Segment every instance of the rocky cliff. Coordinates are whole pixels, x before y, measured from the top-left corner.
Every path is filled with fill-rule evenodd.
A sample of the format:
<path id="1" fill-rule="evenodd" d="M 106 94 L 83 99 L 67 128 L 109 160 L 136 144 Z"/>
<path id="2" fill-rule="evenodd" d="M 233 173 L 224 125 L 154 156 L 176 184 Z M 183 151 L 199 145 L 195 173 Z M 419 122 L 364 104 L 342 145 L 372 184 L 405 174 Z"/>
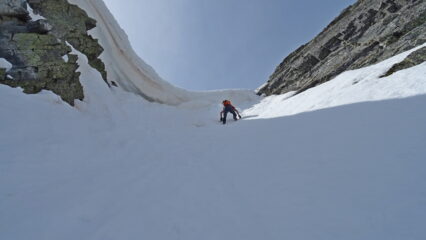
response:
<path id="1" fill-rule="evenodd" d="M 300 92 L 329 80 L 344 71 L 364 67 L 378 62 L 426 42 L 426 1 L 422 0 L 360 0 L 346 9 L 317 36 L 313 40 L 297 49 L 282 61 L 270 77 L 267 83 L 258 90 L 258 94 L 281 94 L 291 91 Z M 411 55 L 403 62 L 395 66 L 383 75 L 389 75 L 396 71 L 418 64 L 425 61 L 426 53 L 425 49 L 421 49 Z"/>
<path id="2" fill-rule="evenodd" d="M 0 56 L 13 65 L 11 69 L 0 68 L 0 83 L 9 85 L 13 87 L 22 87 L 26 93 L 37 93 L 44 89 L 52 91 L 60 96 L 65 101 L 72 105 L 76 99 L 82 100 L 84 96 L 82 87 L 79 81 L 80 73 L 76 71 L 78 67 L 76 55 L 71 54 L 70 44 L 88 57 L 90 65 L 98 70 L 106 81 L 107 76 L 103 62 L 98 58 L 104 48 L 86 32 L 96 26 L 96 21 L 88 17 L 86 13 L 76 5 L 69 4 L 66 0 L 0 0 Z"/>

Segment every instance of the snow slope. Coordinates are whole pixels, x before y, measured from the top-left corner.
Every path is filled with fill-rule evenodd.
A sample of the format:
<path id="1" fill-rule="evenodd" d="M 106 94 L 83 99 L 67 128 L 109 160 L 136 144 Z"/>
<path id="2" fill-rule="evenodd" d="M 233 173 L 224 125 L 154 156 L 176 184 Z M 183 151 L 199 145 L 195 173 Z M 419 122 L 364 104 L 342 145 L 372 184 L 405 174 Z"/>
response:
<path id="1" fill-rule="evenodd" d="M 218 105 L 207 108 L 183 108 L 148 102 L 139 96 L 116 88 L 110 89 L 104 84 L 99 73 L 89 66 L 85 57 L 79 54 L 81 76 L 87 98 L 72 108 L 50 92 L 33 95 L 23 95 L 20 90 L 0 85 L 0 183 L 0 239 L 28 240 L 67 239 L 261 239 L 293 239 L 314 240 L 345 239 L 350 240 L 405 239 L 422 240 L 426 235 L 424 225 L 426 214 L 425 170 L 426 142 L 426 113 L 420 109 L 426 102 L 426 95 L 418 95 L 410 98 L 360 103 L 271 119 L 258 119 L 222 126 L 217 121 Z M 322 91 L 323 85 L 316 88 L 310 93 L 323 92 L 316 100 L 352 98 L 374 85 L 364 84 L 366 88 L 352 94 L 337 96 L 332 92 Z M 409 79 L 402 78 L 391 92 L 407 92 L 411 85 Z M 426 68 L 425 64 L 401 72 L 401 78 L 422 72 Z M 304 98 L 296 98 L 302 107 L 312 100 L 307 91 Z M 385 96 L 389 88 L 373 89 Z M 359 80 L 364 82 L 389 81 L 367 78 Z M 283 113 L 277 107 L 277 115 Z"/>
<path id="2" fill-rule="evenodd" d="M 426 217 L 426 161 L 426 112 L 421 109 L 426 103 L 425 77 L 426 65 L 422 64 L 381 79 L 377 77 L 406 53 L 369 68 L 344 73 L 332 81 L 293 97 L 277 96 L 263 99 L 260 103 L 250 92 L 233 90 L 203 93 L 191 93 L 175 88 L 158 78 L 146 66 L 144 76 L 131 73 L 119 81 L 128 88 L 108 88 L 97 71 L 91 68 L 83 55 L 74 50 L 79 56 L 79 70 L 86 97 L 73 108 L 48 91 L 33 95 L 24 95 L 21 90 L 0 85 L 0 239 L 27 240 L 73 239 L 90 240 L 141 239 L 227 239 L 360 240 L 423 240 L 426 235 L 424 224 Z M 237 103 L 251 119 L 224 126 L 218 123 L 219 100 L 226 97 Z M 138 95 L 147 95 L 170 105 L 150 102 Z M 158 85 L 150 87 L 144 77 L 149 75 Z M 97 1 L 80 1 L 85 4 L 102 3 Z M 139 89 L 138 80 L 148 87 Z"/>

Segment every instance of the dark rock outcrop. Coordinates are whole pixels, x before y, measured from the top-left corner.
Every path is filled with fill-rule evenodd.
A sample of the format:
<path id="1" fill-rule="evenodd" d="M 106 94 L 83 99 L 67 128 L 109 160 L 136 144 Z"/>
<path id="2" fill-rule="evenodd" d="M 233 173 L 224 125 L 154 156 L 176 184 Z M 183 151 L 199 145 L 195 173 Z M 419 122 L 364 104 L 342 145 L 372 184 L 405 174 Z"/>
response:
<path id="1" fill-rule="evenodd" d="M 27 31 L 33 33 L 46 34 L 52 30 L 53 29 L 52 25 L 49 24 L 48 21 L 44 20 L 39 20 L 31 22 L 27 25 Z"/>
<path id="2" fill-rule="evenodd" d="M 32 21 L 27 10 L 26 1 L 8 0 L 0 4 L 1 13 L 0 18 L 0 57 L 4 58 L 14 65 L 7 73 L 3 70 L 4 74 L 0 75 L 0 83 L 15 87 L 22 87 L 25 93 L 37 93 L 44 89 L 52 91 L 60 96 L 65 101 L 72 105 L 75 99 L 83 99 L 83 89 L 79 81 L 79 73 L 76 72 L 78 66 L 76 62 L 65 62 L 62 57 L 70 53 L 71 49 L 64 43 L 48 32 L 52 31 L 52 26 L 45 20 Z"/>
<path id="3" fill-rule="evenodd" d="M 84 96 L 82 86 L 79 81 L 80 73 L 76 71 L 78 67 L 76 55 L 70 54 L 71 50 L 67 42 L 88 57 L 90 65 L 98 70 L 106 81 L 107 76 L 103 62 L 98 58 L 104 48 L 86 32 L 96 26 L 96 21 L 88 17 L 86 13 L 77 6 L 70 4 L 65 0 L 0 0 L 0 58 L 4 58 L 14 66 L 10 70 L 0 69 L 0 83 L 15 87 L 22 87 L 25 93 L 37 93 L 44 89 L 52 91 L 57 94 L 65 101 L 72 105 L 76 99 L 82 100 Z M 27 8 L 27 3 L 37 12 L 47 19 L 32 21 Z"/>
<path id="4" fill-rule="evenodd" d="M 277 67 L 266 84 L 259 90 L 257 94 L 281 94 L 291 91 L 300 92 L 324 82 L 328 81 L 344 71 L 364 67 L 385 59 L 422 44 L 426 41 L 426 1 L 420 0 L 361 0 L 346 9 L 315 38 L 292 53 Z"/>
<path id="5" fill-rule="evenodd" d="M 29 13 L 26 8 L 26 1 L 24 0 L 4 0 L 0 1 L 0 16 L 15 17 L 24 20 L 29 20 Z"/>
<path id="6" fill-rule="evenodd" d="M 0 68 L 0 79 L 5 79 L 6 77 L 6 69 Z"/>
<path id="7" fill-rule="evenodd" d="M 104 63 L 98 58 L 104 50 L 97 40 L 90 36 L 87 32 L 95 27 L 96 27 L 96 21 L 88 16 L 84 10 L 73 4 L 69 4 L 67 0 L 28 0 L 28 2 L 35 12 L 46 18 L 53 26 L 51 33 L 59 39 L 69 42 L 73 47 L 87 56 L 91 66 L 99 71 L 107 84 L 107 75 Z"/>

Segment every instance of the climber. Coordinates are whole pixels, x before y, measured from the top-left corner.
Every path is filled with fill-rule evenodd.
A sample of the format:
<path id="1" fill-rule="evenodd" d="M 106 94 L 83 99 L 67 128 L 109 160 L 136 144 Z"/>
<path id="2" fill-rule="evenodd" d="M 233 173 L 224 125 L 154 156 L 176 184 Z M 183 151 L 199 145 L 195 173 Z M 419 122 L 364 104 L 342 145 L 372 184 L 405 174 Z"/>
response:
<path id="1" fill-rule="evenodd" d="M 238 116 L 241 120 L 241 116 L 238 111 L 231 103 L 229 100 L 224 100 L 222 103 L 224 107 L 223 106 L 223 110 L 220 114 L 220 121 L 224 124 L 226 124 L 226 120 L 228 112 L 232 113 L 233 114 L 233 118 L 236 122 L 238 120 L 237 117 Z"/>

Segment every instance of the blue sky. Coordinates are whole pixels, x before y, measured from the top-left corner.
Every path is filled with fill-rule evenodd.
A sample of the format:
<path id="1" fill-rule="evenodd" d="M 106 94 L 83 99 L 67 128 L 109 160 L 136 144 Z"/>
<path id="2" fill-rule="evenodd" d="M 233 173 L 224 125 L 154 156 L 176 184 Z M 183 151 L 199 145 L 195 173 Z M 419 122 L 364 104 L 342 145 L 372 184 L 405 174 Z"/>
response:
<path id="1" fill-rule="evenodd" d="M 355 2 L 354 0 L 197 0 L 104 0 L 111 11 L 127 34 L 136 52 L 166 80 L 177 86 L 193 90 L 205 90 L 231 88 L 243 88 L 254 89 L 265 82 L 282 59 L 298 47 L 312 39 L 318 33 L 346 7 Z"/>

